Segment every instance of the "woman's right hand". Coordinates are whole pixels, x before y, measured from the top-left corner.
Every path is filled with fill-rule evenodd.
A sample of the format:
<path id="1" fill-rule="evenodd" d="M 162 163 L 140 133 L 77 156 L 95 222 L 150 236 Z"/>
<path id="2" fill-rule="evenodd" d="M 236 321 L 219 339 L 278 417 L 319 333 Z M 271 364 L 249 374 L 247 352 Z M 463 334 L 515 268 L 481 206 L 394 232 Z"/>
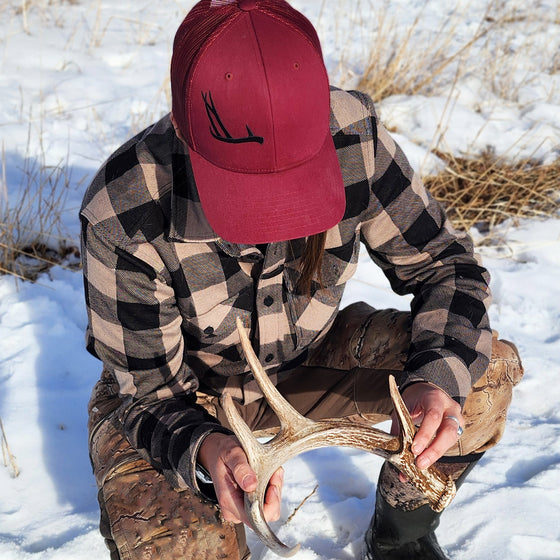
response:
<path id="1" fill-rule="evenodd" d="M 244 493 L 254 491 L 257 487 L 257 476 L 250 466 L 244 451 L 236 437 L 216 432 L 207 436 L 202 443 L 198 455 L 197 460 L 209 473 L 212 479 L 219 504 L 224 520 L 236 523 L 242 522 L 249 525 L 244 506 Z M 270 480 L 265 494 L 264 515 L 267 522 L 275 521 L 280 518 L 281 506 L 281 497 L 284 473 L 281 466 L 273 475 Z"/>

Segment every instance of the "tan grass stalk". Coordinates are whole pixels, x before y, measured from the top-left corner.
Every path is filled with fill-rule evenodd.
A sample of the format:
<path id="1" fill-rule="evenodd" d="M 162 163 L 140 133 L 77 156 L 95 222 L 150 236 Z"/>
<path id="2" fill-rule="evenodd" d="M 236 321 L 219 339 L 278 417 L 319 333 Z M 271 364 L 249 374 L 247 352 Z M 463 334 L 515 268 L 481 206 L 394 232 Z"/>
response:
<path id="1" fill-rule="evenodd" d="M 311 493 L 307 495 L 295 509 L 285 522 L 288 523 L 294 518 L 297 513 L 302 507 L 317 491 L 319 487 L 318 483 L 311 492 Z"/>
<path id="2" fill-rule="evenodd" d="M 22 14 L 23 26 L 24 31 L 26 34 L 30 34 L 30 32 L 28 20 L 28 1 L 26 0 L 22 0 L 21 10 Z"/>
<path id="3" fill-rule="evenodd" d="M 112 14 L 108 19 L 102 27 L 101 15 L 102 17 L 102 5 L 101 0 L 98 0 L 96 9 L 96 13 L 94 25 L 92 30 L 92 34 L 89 45 L 90 49 L 100 47 L 107 32 L 109 26 L 113 18 Z"/>
<path id="4" fill-rule="evenodd" d="M 0 273 L 9 275 L 13 276 L 18 279 L 23 281 L 30 280 L 27 277 L 19 274 L 10 269 L 0 266 Z"/>
<path id="5" fill-rule="evenodd" d="M 0 247 L 29 258 L 38 261 L 44 265 L 42 268 L 47 269 L 58 264 L 62 268 L 68 270 L 73 270 L 73 268 L 62 265 L 58 258 L 46 258 L 40 255 L 47 253 L 49 251 L 44 246 L 36 245 L 25 249 L 21 249 L 9 246 L 1 242 L 0 243 Z"/>
<path id="6" fill-rule="evenodd" d="M 20 473 L 16 460 L 10 449 L 7 438 L 1 418 L 0 419 L 1 444 L 4 466 L 9 468 L 11 476 L 14 478 L 18 477 Z"/>
<path id="7" fill-rule="evenodd" d="M 0 216 L 4 215 L 4 211 L 6 206 L 8 202 L 7 181 L 6 169 L 5 150 L 4 143 L 2 143 L 2 147 L 1 160 L 2 171 L 0 183 Z"/>

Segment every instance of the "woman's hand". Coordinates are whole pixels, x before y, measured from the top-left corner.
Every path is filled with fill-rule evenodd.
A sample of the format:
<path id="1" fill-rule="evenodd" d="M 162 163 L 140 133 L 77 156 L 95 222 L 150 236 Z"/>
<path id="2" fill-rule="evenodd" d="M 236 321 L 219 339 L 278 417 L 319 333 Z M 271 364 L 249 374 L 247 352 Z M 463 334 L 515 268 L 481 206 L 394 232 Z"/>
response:
<path id="1" fill-rule="evenodd" d="M 197 461 L 210 473 L 224 520 L 236 523 L 243 522 L 249 526 L 248 519 L 244 507 L 244 493 L 254 491 L 257 486 L 257 476 L 248 463 L 245 453 L 236 437 L 218 433 L 212 433 L 206 437 L 201 445 L 198 455 Z M 264 515 L 267 522 L 275 521 L 280 518 L 281 506 L 281 496 L 284 472 L 280 467 L 271 478 L 265 495 L 264 508 Z"/>
<path id="2" fill-rule="evenodd" d="M 402 395 L 405 404 L 410 412 L 413 422 L 420 426 L 413 440 L 412 450 L 416 457 L 416 464 L 421 469 L 426 469 L 443 456 L 458 441 L 458 427 L 463 428 L 465 424 L 460 405 L 452 399 L 442 390 L 428 383 L 415 383 L 406 388 Z M 398 431 L 398 420 L 393 416 L 392 432 Z"/>

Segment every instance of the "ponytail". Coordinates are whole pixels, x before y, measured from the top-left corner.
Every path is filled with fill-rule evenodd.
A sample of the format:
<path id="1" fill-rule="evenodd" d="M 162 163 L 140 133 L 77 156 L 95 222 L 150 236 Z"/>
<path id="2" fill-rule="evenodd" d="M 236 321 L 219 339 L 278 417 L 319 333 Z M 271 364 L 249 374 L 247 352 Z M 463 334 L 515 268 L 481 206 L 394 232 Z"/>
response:
<path id="1" fill-rule="evenodd" d="M 326 241 L 326 232 L 322 232 L 314 235 L 307 238 L 301 262 L 300 271 L 301 275 L 297 287 L 299 292 L 311 297 L 311 290 L 314 279 L 321 285 L 322 283 L 321 270 Z"/>

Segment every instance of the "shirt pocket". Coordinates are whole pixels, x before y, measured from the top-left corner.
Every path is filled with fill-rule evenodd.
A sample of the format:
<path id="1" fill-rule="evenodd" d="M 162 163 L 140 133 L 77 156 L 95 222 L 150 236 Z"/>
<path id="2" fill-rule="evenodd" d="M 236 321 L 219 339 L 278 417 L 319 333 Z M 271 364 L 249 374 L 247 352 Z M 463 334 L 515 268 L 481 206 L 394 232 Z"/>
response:
<path id="1" fill-rule="evenodd" d="M 192 312 L 187 315 L 183 315 L 183 328 L 188 354 L 198 356 L 209 368 L 214 368 L 222 374 L 229 374 L 233 363 L 238 362 L 233 369 L 237 371 L 241 362 L 241 347 L 235 319 L 240 318 L 245 325 L 250 325 L 254 304 L 254 291 L 252 285 L 248 285 L 230 297 L 216 297 L 210 306 L 210 301 L 206 301 Z"/>
<path id="2" fill-rule="evenodd" d="M 353 276 L 357 269 L 360 243 L 358 234 L 354 233 L 351 239 L 341 245 L 325 250 L 321 271 L 322 275 L 322 282 L 313 282 L 310 295 L 300 293 L 297 286 L 300 276 L 298 268 L 299 260 L 291 266 L 287 265 L 284 272 L 287 314 L 296 338 L 295 345 L 296 349 L 303 350 L 310 345 L 331 326 L 338 311 L 347 281 Z"/>

